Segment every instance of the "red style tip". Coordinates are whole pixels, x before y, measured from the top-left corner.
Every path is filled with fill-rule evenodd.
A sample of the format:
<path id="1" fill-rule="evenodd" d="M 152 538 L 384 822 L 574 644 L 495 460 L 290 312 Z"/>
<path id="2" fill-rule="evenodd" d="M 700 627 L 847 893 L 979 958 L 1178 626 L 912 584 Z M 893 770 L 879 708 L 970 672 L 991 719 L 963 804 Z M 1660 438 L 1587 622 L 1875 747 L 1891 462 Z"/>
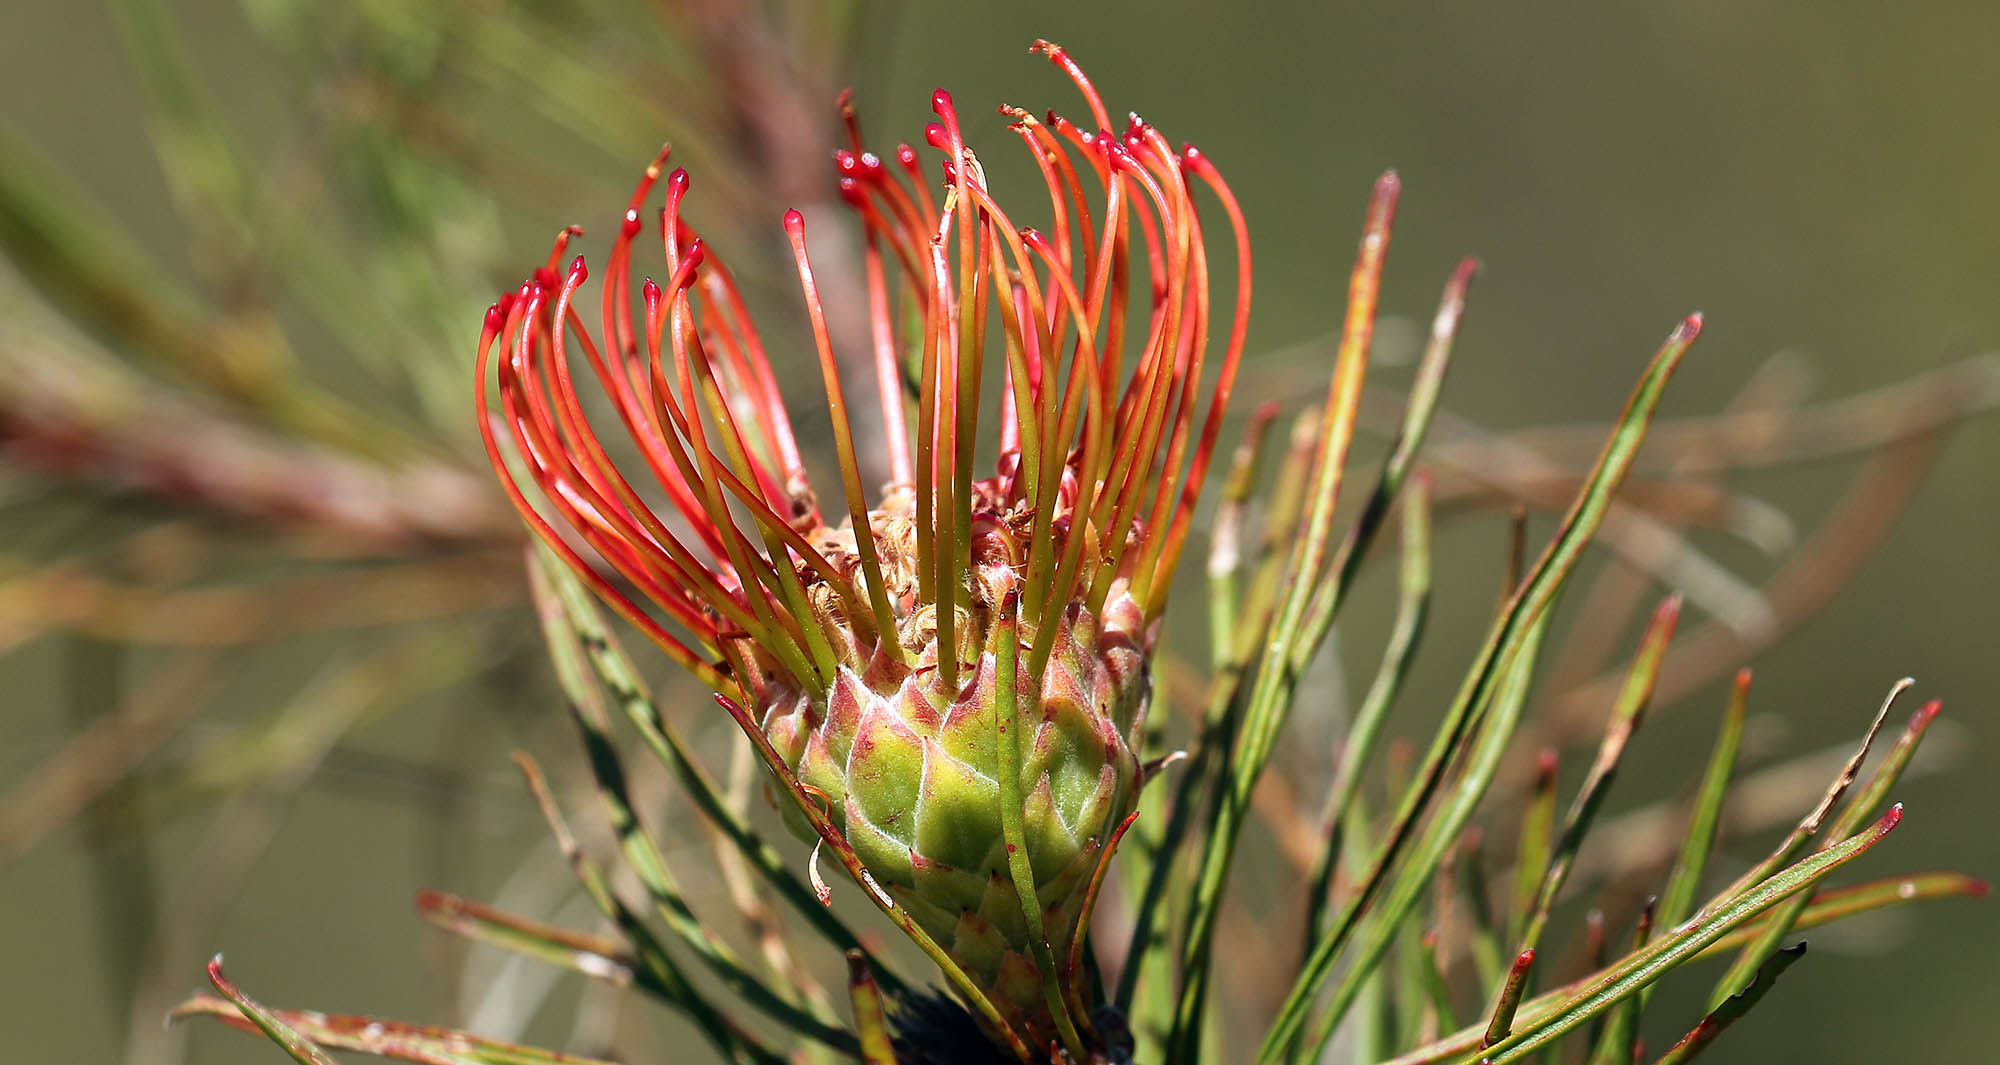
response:
<path id="1" fill-rule="evenodd" d="M 545 290 L 555 289 L 559 286 L 559 282 L 553 270 L 547 267 L 536 268 L 532 281 L 533 286 L 538 289 Z"/>
<path id="2" fill-rule="evenodd" d="M 1182 152 L 1184 164 L 1191 171 L 1209 181 L 1215 182 L 1220 180 L 1219 171 L 1205 154 L 1192 145 L 1186 145 Z"/>
<path id="3" fill-rule="evenodd" d="M 788 209 L 783 217 L 783 225 L 788 234 L 802 238 L 804 225 L 803 215 L 796 209 Z"/>
<path id="4" fill-rule="evenodd" d="M 484 331 L 490 335 L 498 335 L 503 328 L 505 316 L 500 304 L 496 302 L 487 308 L 484 317 Z"/>
<path id="5" fill-rule="evenodd" d="M 1882 831 L 1886 832 L 1895 828 L 1903 818 L 1904 808 L 1903 803 L 1899 802 L 1892 805 L 1883 815 L 1878 822 Z"/>
<path id="6" fill-rule="evenodd" d="M 668 176 L 668 185 L 670 192 L 676 195 L 685 194 L 690 185 L 690 179 L 687 172 L 684 168 L 677 168 Z"/>
<path id="7" fill-rule="evenodd" d="M 1106 130 L 1098 139 L 1098 145 L 1102 153 L 1113 167 L 1124 172 L 1140 175 L 1144 173 L 1129 149 Z"/>
<path id="8" fill-rule="evenodd" d="M 844 176 L 853 176 L 859 173 L 861 168 L 860 159 L 851 151 L 847 149 L 836 149 L 833 153 L 837 171 Z"/>
<path id="9" fill-rule="evenodd" d="M 705 261 L 705 244 L 702 238 L 696 237 L 689 244 L 685 250 L 683 268 L 691 271 L 699 267 Z"/>
<path id="10" fill-rule="evenodd" d="M 927 144 L 942 151 L 948 151 L 950 147 L 947 131 L 942 123 L 928 123 L 925 128 L 925 139 Z"/>
<path id="11" fill-rule="evenodd" d="M 1979 879 L 1971 881 L 1968 894 L 1974 898 L 1986 898 L 1990 893 L 1990 884 L 1983 879 Z"/>
<path id="12" fill-rule="evenodd" d="M 1688 315 L 1676 330 L 1676 339 L 1683 341 L 1691 341 L 1698 336 L 1704 326 L 1704 315 L 1698 311 Z"/>
<path id="13" fill-rule="evenodd" d="M 948 91 L 942 88 L 938 88 L 933 92 L 932 103 L 933 111 L 941 117 L 948 118 L 955 115 L 955 108 L 952 96 Z"/>
<path id="14" fill-rule="evenodd" d="M 868 204 L 868 198 L 858 179 L 850 177 L 841 177 L 838 182 L 838 189 L 843 200 L 856 209 L 865 209 Z"/>
<path id="15" fill-rule="evenodd" d="M 642 299 L 649 305 L 657 302 L 661 297 L 661 290 L 654 278 L 646 277 L 642 285 Z"/>
<path id="16" fill-rule="evenodd" d="M 571 285 L 581 284 L 588 276 L 588 267 L 584 256 L 580 254 L 574 257 L 568 269 L 567 283 Z"/>
<path id="17" fill-rule="evenodd" d="M 1534 948 L 1529 948 L 1521 951 L 1512 964 L 1512 971 L 1517 974 L 1526 971 L 1533 963 L 1536 952 Z"/>
<path id="18" fill-rule="evenodd" d="M 1921 732 L 1926 729 L 1941 711 L 1942 701 L 1934 699 L 1920 707 L 1911 718 L 1908 728 L 1912 733 Z"/>
<path id="19" fill-rule="evenodd" d="M 628 209 L 621 227 L 622 236 L 629 239 L 638 235 L 642 229 L 642 223 L 637 209 Z"/>
<path id="20" fill-rule="evenodd" d="M 896 150 L 898 162 L 905 167 L 914 167 L 918 161 L 915 150 L 909 143 L 898 143 Z"/>
<path id="21" fill-rule="evenodd" d="M 1542 787 L 1552 786 L 1557 773 L 1559 764 L 1557 751 L 1553 748 L 1545 748 L 1538 754 L 1537 767 L 1537 775 Z"/>

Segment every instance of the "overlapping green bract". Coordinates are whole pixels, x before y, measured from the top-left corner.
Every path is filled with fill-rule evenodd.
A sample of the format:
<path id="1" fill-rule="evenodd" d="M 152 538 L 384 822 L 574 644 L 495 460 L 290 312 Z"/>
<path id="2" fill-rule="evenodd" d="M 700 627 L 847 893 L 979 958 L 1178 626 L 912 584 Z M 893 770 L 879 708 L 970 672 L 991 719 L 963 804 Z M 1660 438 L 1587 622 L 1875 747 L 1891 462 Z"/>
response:
<path id="1" fill-rule="evenodd" d="M 1014 757 L 1015 744 L 1003 751 L 997 653 L 988 650 L 962 677 L 957 691 L 941 691 L 935 671 L 919 669 L 880 691 L 861 675 L 843 670 L 822 710 L 811 699 L 793 694 L 767 708 L 763 727 L 802 781 L 825 798 L 833 818 L 872 877 L 984 986 L 1012 1023 L 1042 1009 L 1042 983 L 1020 897 L 1008 869 L 1008 842 L 1002 825 L 1002 757 Z M 1106 602 L 1111 617 L 1101 624 L 1079 604 L 1064 616 L 1043 676 L 1029 677 L 1023 656 L 1015 655 L 1016 690 L 1035 694 L 1019 701 L 1017 765 L 1026 848 L 1047 943 L 1055 958 L 1067 958 L 1077 935 L 1087 886 L 1114 828 L 1133 806 L 1140 772 L 1128 737 L 1143 711 L 1149 685 L 1137 604 L 1121 593 Z"/>

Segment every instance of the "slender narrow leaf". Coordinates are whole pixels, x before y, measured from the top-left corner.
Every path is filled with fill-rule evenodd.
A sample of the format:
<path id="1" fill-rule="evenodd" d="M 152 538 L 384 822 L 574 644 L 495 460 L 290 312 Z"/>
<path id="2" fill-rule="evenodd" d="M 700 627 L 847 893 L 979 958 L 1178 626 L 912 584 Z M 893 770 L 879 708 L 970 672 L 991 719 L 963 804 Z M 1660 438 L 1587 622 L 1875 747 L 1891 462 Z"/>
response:
<path id="1" fill-rule="evenodd" d="M 1458 1023 L 1455 1009 L 1452 1002 L 1449 985 L 1444 973 L 1439 953 L 1439 937 L 1433 930 L 1422 937 L 1419 959 L 1426 998 L 1439 1026 L 1447 1030 L 1456 1027 Z"/>
<path id="2" fill-rule="evenodd" d="M 865 1065 L 897 1065 L 889 1032 L 882 994 L 871 972 L 868 960 L 861 952 L 852 951 L 847 954 L 850 993 L 860 1045 L 861 1057 Z"/>
<path id="3" fill-rule="evenodd" d="M 1321 810 L 1321 834 L 1326 842 L 1308 881 L 1306 929 L 1320 929 L 1339 856 L 1337 830 L 1363 778 L 1363 768 L 1372 762 L 1384 723 L 1409 671 L 1427 618 L 1431 585 L 1430 520 L 1431 488 L 1427 478 L 1419 477 L 1412 492 L 1403 501 L 1397 612 L 1390 638 L 1377 672 L 1342 741 L 1333 780 Z"/>
<path id="4" fill-rule="evenodd" d="M 1345 475 L 1372 339 L 1379 287 L 1400 181 L 1392 171 L 1377 181 L 1350 281 L 1347 314 L 1326 400 L 1305 524 L 1287 571 L 1287 578 L 1243 720 L 1238 749 L 1228 768 L 1225 801 L 1216 805 L 1181 948 L 1181 985 L 1167 1048 L 1166 1065 L 1189 1065 L 1198 1056 L 1209 985 L 1212 942 L 1233 854 L 1249 808 L 1250 794 L 1268 761 L 1288 712 L 1300 662 L 1312 652 L 1299 640 L 1314 589 L 1318 584 Z"/>
<path id="5" fill-rule="evenodd" d="M 1562 833 L 1537 890 L 1535 903 L 1518 947 L 1524 950 L 1536 947 L 1578 852 L 1613 781 L 1627 745 L 1641 723 L 1680 614 L 1681 599 L 1677 596 L 1668 598 L 1657 609 L 1631 665 L 1594 760 L 1565 819 Z"/>
<path id="6" fill-rule="evenodd" d="M 1502 1042 L 1509 1036 L 1535 957 L 1535 951 L 1531 948 L 1520 952 L 1511 965 L 1505 981 L 1499 991 L 1480 1044 L 1482 1048 L 1489 1048 Z"/>
<path id="7" fill-rule="evenodd" d="M 421 915 L 431 923 L 466 938 L 507 949 L 542 962 L 620 986 L 630 986 L 634 981 L 634 962 L 625 946 L 610 938 L 563 929 L 451 895 L 428 890 L 418 893 L 416 904 Z"/>
<path id="8" fill-rule="evenodd" d="M 1794 946 L 1780 949 L 1764 960 L 1746 987 L 1717 1006 L 1694 1028 L 1657 1061 L 1655 1065 L 1681 1065 L 1693 1059 L 1731 1025 L 1740 1019 L 1763 998 L 1783 972 L 1807 953 L 1806 943 L 1801 942 Z"/>
<path id="9" fill-rule="evenodd" d="M 1851 798 L 1829 833 L 1828 844 L 1851 836 L 1874 815 L 1908 765 L 1925 733 L 1942 705 L 1933 700 L 1918 710 L 1867 784 Z M 1783 940 L 1812 900 L 1800 896 L 1777 908 L 1764 923 L 1755 942 L 1745 949 L 1722 977 L 1711 996 L 1710 1009 L 1718 1009 L 1729 996 L 1745 991 L 1766 961 L 1775 956 Z"/>
<path id="10" fill-rule="evenodd" d="M 1590 1065 L 1632 1065 L 1639 1049 L 1639 1020 L 1649 988 L 1620 1002 L 1600 1018 L 1601 1031 L 1595 1032 L 1588 1042 L 1593 1048 Z M 1650 938 L 1657 911 L 1658 898 L 1649 896 L 1636 921 L 1629 951 L 1635 953 L 1645 947 Z"/>
<path id="11" fill-rule="evenodd" d="M 283 1024 L 320 1047 L 347 1050 L 423 1065 L 612 1065 L 597 1059 L 493 1040 L 454 1029 L 417 1025 L 375 1017 L 294 1010 L 265 1010 L 266 1017 Z M 230 1026 L 252 1031 L 259 1030 L 234 1002 L 203 993 L 176 1007 L 169 1019 L 178 1020 L 196 1016 L 211 1016 Z"/>
<path id="12" fill-rule="evenodd" d="M 695 986 L 644 921 L 613 892 L 602 870 L 581 850 L 563 818 L 538 763 L 524 752 L 516 752 L 515 761 L 563 854 L 591 900 L 630 943 L 639 985 L 652 991 L 684 1012 L 720 1054 L 732 1062 L 760 1065 L 783 1065 L 785 1058 L 764 1045 L 761 1040 L 721 1011 Z"/>
<path id="13" fill-rule="evenodd" d="M 1417 819 L 1442 783 L 1449 762 L 1490 702 L 1493 691 L 1508 678 L 1532 632 L 1541 626 L 1568 576 L 1609 509 L 1612 494 L 1632 464 L 1667 381 L 1701 329 L 1699 315 L 1687 319 L 1669 337 L 1648 368 L 1568 517 L 1492 630 L 1437 733 L 1417 785 L 1405 796 L 1375 869 L 1384 872 L 1415 830 Z M 1279 1048 L 1290 1045 L 1306 1021 L 1307 1008 L 1330 973 L 1354 922 L 1351 918 L 1337 921 L 1331 935 L 1321 937 L 1267 1037 L 1259 1061 L 1275 1061 Z M 1348 906 L 1357 916 L 1382 881 L 1378 872 Z"/>
<path id="14" fill-rule="evenodd" d="M 1555 748 L 1545 748 L 1538 756 L 1535 782 L 1529 795 L 1519 829 L 1513 882 L 1511 886 L 1507 933 L 1509 943 L 1522 943 L 1536 908 L 1536 902 L 1553 854 L 1558 801 L 1559 753 Z"/>
<path id="15" fill-rule="evenodd" d="M 1947 898 L 1985 898 L 1991 890 L 1986 881 L 1956 871 L 1938 871 L 1879 879 L 1815 894 L 1792 926 L 1795 931 L 1808 930 L 1861 914 L 1919 902 Z M 1761 937 L 1767 926 L 1767 917 L 1735 931 L 1717 941 L 1702 953 L 1704 958 L 1742 947 Z"/>
<path id="16" fill-rule="evenodd" d="M 210 981 L 243 1017 L 279 1046 L 300 1065 L 338 1065 L 314 1043 L 246 994 L 227 977 L 222 966 L 223 957 L 219 954 L 212 958 L 207 967 Z"/>
<path id="17" fill-rule="evenodd" d="M 853 1035 L 783 997 L 743 963 L 734 951 L 706 926 L 687 903 L 664 857 L 634 810 L 621 760 L 606 731 L 609 724 L 599 688 L 589 680 L 582 642 L 547 577 L 547 568 L 531 565 L 530 584 L 560 684 L 569 698 L 571 717 L 583 741 L 597 789 L 628 864 L 655 903 L 658 914 L 667 927 L 732 992 L 791 1031 L 848 1054 L 859 1052 Z"/>
<path id="18" fill-rule="evenodd" d="M 1708 907 L 1695 921 L 1618 964 L 1556 1010 L 1487 1051 L 1484 1056 L 1496 1065 L 1522 1060 L 1628 996 L 1649 985 L 1727 933 L 1783 899 L 1807 888 L 1875 845 L 1900 823 L 1902 811 L 1898 805 L 1864 832 L 1802 860 L 1746 892 Z"/>
<path id="19" fill-rule="evenodd" d="M 563 564 L 538 550 L 535 560 L 563 605 L 569 624 L 575 629 L 603 689 L 610 693 L 650 751 L 671 771 L 703 816 L 730 840 L 765 881 L 831 943 L 843 950 L 864 949 L 855 933 L 819 901 L 817 895 L 747 821 L 735 812 L 724 794 L 695 759 L 672 725 L 658 712 L 638 673 L 578 580 Z M 893 992 L 907 991 L 907 985 L 878 963 L 878 978 Z"/>
<path id="20" fill-rule="evenodd" d="M 1690 915 L 1709 856 L 1713 849 L 1724 803 L 1742 739 L 1751 674 L 1747 667 L 1737 675 L 1712 752 L 1696 792 L 1685 841 L 1679 852 L 1660 901 L 1658 927 L 1671 929 Z"/>
<path id="21" fill-rule="evenodd" d="M 1465 765 L 1443 803 L 1410 846 L 1405 864 L 1398 869 L 1358 934 L 1349 964 L 1313 1031 L 1303 1045 L 1303 1061 L 1317 1060 L 1360 991 L 1369 970 L 1378 964 L 1392 930 L 1409 915 L 1450 845 L 1473 815 L 1497 771 L 1525 709 L 1548 620 L 1546 615 L 1527 632 L 1525 642 L 1482 717 L 1482 725 Z M 1345 906 L 1335 930 L 1355 927 L 1363 915 L 1364 890 Z M 1389 851 L 1383 850 L 1370 874 L 1369 883 L 1383 883 Z M 1272 1041 L 1280 1031 L 1275 1026 L 1257 1060 L 1274 1063 L 1277 1058 Z M 1335 936 L 1327 936 L 1320 944 L 1335 942 Z M 1410 790 L 1423 786 L 1419 780 Z"/>
<path id="22" fill-rule="evenodd" d="M 1985 898 L 1990 888 L 1983 880 L 1956 872 L 1932 872 L 1872 881 L 1859 885 L 1816 893 L 1806 912 L 1795 927 L 1801 929 L 1815 927 L 1858 914 L 1921 901 L 1955 897 Z M 1439 1062 L 1454 1061 L 1477 1044 L 1484 1029 L 1475 1027 L 1387 1060 L 1377 1059 L 1384 1065 L 1434 1065 Z M 1566 1002 L 1610 976 L 1612 970 L 1604 968 L 1539 995 L 1522 1005 L 1517 1017 L 1526 1023 L 1548 1018 Z M 1728 953 L 1754 940 L 1761 922 L 1753 920 L 1732 929 L 1698 951 L 1692 959 L 1702 960 Z"/>

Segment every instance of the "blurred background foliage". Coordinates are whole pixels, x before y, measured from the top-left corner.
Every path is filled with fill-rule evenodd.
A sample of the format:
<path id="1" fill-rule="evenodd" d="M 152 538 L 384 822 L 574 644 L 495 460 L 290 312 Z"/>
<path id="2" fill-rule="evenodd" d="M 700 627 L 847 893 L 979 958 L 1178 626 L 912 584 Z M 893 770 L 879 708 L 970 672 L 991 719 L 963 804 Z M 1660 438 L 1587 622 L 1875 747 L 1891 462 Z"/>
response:
<path id="1" fill-rule="evenodd" d="M 1912 819 L 1889 867 L 2000 871 L 1989 681 L 1996 610 L 2000 424 L 1974 416 L 2000 399 L 2000 212 L 1990 194 L 2000 140 L 1986 112 L 2000 82 L 1982 47 L 2000 34 L 2000 11 L 1937 1 L 1865 12 L 1802 3 L 1477 6 L 1012 3 L 1001 7 L 706 0 L 319 4 L 298 0 L 106 0 L 0 11 L 0 679 L 7 741 L 0 749 L 0 896 L 16 972 L 0 1002 L 9 1053 L 24 1060 L 268 1062 L 272 1049 L 218 1028 L 163 1032 L 158 1021 L 218 948 L 265 1001 L 438 1020 L 561 1042 L 574 1011 L 544 1007 L 549 975 L 493 964 L 420 927 L 409 900 L 423 886 L 554 915 L 568 882 L 504 756 L 510 746 L 570 752 L 520 578 L 518 532 L 476 454 L 468 382 L 480 309 L 537 262 L 560 225 L 607 233 L 638 170 L 664 138 L 694 175 L 693 213 L 744 277 L 779 358 L 802 355 L 775 219 L 788 206 L 832 212 L 833 93 L 850 84 L 876 139 L 918 136 L 932 86 L 951 86 L 1003 191 L 1015 165 L 995 103 L 1072 106 L 1057 77 L 1023 50 L 1038 35 L 1068 45 L 1112 100 L 1201 145 L 1242 196 L 1257 241 L 1257 309 L 1242 398 L 1314 402 L 1367 186 L 1384 166 L 1399 167 L 1407 188 L 1386 288 L 1379 383 L 1403 381 L 1438 280 L 1465 251 L 1484 258 L 1432 456 L 1449 510 L 1439 543 L 1440 614 L 1409 690 L 1411 706 L 1439 705 L 1497 590 L 1507 503 L 1526 502 L 1544 525 L 1591 435 L 1560 426 L 1608 421 L 1657 337 L 1686 310 L 1705 310 L 1709 330 L 1668 398 L 1668 420 L 1725 410 L 1780 416 L 1722 437 L 1694 422 L 1656 444 L 1663 489 L 1633 506 L 1688 532 L 1663 549 L 1639 527 L 1619 550 L 1690 589 L 1693 623 L 1662 684 L 1677 717 L 1641 738 L 1612 808 L 1673 794 L 1703 757 L 1727 670 L 1745 655 L 1758 667 L 1752 757 L 1774 771 L 1850 737 L 1897 675 L 1946 704 L 1932 765 L 1902 788 Z M 2000 1034 L 1990 1007 L 2000 930 L 1984 907 L 1960 904 L 1814 934 L 1815 956 L 1735 1034 L 1730 1060 L 1977 1061 Z M 1593 743 L 1589 677 L 1630 640 L 1619 569 L 1603 565 L 1599 591 L 1566 604 L 1585 619 L 1542 687 L 1542 742 Z M 1388 623 L 1392 580 L 1371 574 L 1338 642 L 1362 676 Z M 1251 879 L 1289 877 L 1282 816 L 1247 848 Z M 1260 950 L 1292 951 L 1281 926 L 1230 925 L 1246 973 Z M 1302 715 L 1294 774 L 1323 773 L 1328 756 Z"/>

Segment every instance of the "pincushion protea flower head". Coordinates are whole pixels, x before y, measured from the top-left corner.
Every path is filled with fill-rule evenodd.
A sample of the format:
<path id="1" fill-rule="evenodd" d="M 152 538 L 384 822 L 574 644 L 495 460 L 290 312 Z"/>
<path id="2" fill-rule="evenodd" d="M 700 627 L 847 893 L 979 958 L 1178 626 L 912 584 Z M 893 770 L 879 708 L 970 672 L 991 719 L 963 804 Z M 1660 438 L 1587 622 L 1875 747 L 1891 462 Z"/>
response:
<path id="1" fill-rule="evenodd" d="M 890 162 L 866 150 L 847 108 L 852 148 L 836 154 L 838 186 L 863 225 L 872 356 L 892 483 L 871 499 L 863 490 L 846 398 L 798 211 L 784 216 L 822 375 L 819 396 L 792 397 L 830 414 L 845 509 L 822 511 L 762 340 L 727 269 L 681 215 L 691 182 L 683 170 L 667 175 L 658 232 L 665 269 L 632 300 L 633 251 L 667 153 L 641 179 L 604 267 L 600 331 L 594 339 L 575 301 L 588 273 L 582 257 L 555 273 L 575 229 L 560 234 L 546 266 L 489 310 L 480 346 L 479 401 L 488 451 L 523 518 L 606 601 L 719 694 L 798 797 L 801 815 L 904 927 L 940 950 L 961 994 L 976 988 L 986 1017 L 1034 1046 L 1059 1040 L 1074 1053 L 1092 1040 L 1078 968 L 1090 903 L 1143 776 L 1133 747 L 1149 698 L 1148 662 L 1242 351 L 1250 291 L 1247 237 L 1229 188 L 1196 148 L 1176 149 L 1135 114 L 1118 132 L 1091 83 L 1059 47 L 1038 45 L 1081 89 L 1096 130 L 1004 107 L 1045 182 L 1050 233 L 1015 227 L 966 143 L 951 97 L 940 89 L 924 139 L 938 162 L 901 143 Z M 1226 343 L 1212 343 L 1209 255 L 1193 201 L 1200 185 L 1218 196 L 1236 239 L 1235 308 Z M 577 384 L 579 352 L 637 449 L 643 478 L 618 467 L 587 417 Z M 503 435 L 540 493 L 550 521 L 510 474 Z M 498 417 L 486 417 L 488 359 L 497 365 Z M 1150 298 L 1139 317 L 1129 297 L 1141 279 Z M 981 451 L 998 454 L 987 476 L 974 472 Z M 982 387 L 991 378 L 999 401 L 983 411 Z"/>

